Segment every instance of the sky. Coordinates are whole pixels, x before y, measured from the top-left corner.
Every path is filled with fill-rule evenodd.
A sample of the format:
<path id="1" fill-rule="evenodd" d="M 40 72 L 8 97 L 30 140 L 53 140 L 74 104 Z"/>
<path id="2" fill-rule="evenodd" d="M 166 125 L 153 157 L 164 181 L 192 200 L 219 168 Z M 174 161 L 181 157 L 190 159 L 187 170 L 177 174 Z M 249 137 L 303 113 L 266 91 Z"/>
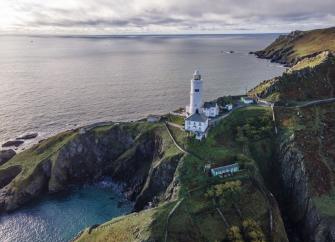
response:
<path id="1" fill-rule="evenodd" d="M 281 33 L 299 29 L 304 30 L 335 26 L 335 0 L 0 0 L 0 34 L 112 34 L 159 34 L 238 33 Z"/>

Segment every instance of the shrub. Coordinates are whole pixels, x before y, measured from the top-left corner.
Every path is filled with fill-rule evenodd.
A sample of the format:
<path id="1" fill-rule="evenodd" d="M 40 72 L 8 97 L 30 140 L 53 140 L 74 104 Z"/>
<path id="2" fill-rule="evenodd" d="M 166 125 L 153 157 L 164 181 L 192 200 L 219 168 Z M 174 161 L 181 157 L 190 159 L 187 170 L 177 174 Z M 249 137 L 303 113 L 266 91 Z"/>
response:
<path id="1" fill-rule="evenodd" d="M 228 229 L 227 230 L 227 237 L 226 241 L 231 242 L 244 242 L 244 240 L 239 227 L 235 226 L 233 226 Z"/>
<path id="2" fill-rule="evenodd" d="M 243 230 L 243 234 L 245 239 L 249 242 L 266 242 L 264 233 L 260 227 L 257 222 L 252 219 L 245 219 L 242 224 Z"/>

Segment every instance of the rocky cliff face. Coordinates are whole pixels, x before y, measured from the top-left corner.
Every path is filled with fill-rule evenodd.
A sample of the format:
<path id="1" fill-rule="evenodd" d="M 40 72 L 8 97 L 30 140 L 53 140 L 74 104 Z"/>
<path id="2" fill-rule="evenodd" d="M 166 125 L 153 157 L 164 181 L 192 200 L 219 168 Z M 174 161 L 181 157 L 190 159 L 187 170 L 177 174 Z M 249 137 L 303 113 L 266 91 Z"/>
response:
<path id="1" fill-rule="evenodd" d="M 16 153 L 14 150 L 10 149 L 6 150 L 0 150 L 0 165 L 4 164 L 6 162 L 12 158 Z"/>
<path id="2" fill-rule="evenodd" d="M 325 242 L 335 241 L 335 216 L 334 207 L 335 195 L 334 190 L 335 172 L 335 147 L 334 143 L 335 131 L 335 106 L 334 102 L 335 72 L 335 60 L 333 54 L 328 51 L 316 53 L 298 61 L 280 77 L 265 81 L 250 91 L 249 94 L 275 103 L 274 112 L 278 129 L 277 142 L 277 161 L 274 165 L 272 174 L 278 178 L 280 182 L 276 187 L 277 197 L 281 204 L 283 214 L 289 218 L 294 230 L 299 232 L 302 241 Z M 288 37 L 292 42 L 305 38 L 305 33 L 296 33 Z M 286 37 L 280 37 L 279 41 L 288 41 Z"/>
<path id="3" fill-rule="evenodd" d="M 317 241 L 328 242 L 335 241 L 335 220 L 321 216 L 320 212 L 313 203 L 313 196 L 310 187 L 310 182 L 309 175 L 306 170 L 306 162 L 302 153 L 296 146 L 296 144 L 294 140 L 288 141 L 282 141 L 280 148 L 280 170 L 282 185 L 283 185 L 282 190 L 284 197 L 286 213 L 290 215 L 291 222 L 296 226 L 296 228 L 301 234 L 305 241 Z"/>
<path id="4" fill-rule="evenodd" d="M 288 215 L 296 230 L 299 231 L 303 241 L 318 241 L 326 242 L 335 241 L 335 215 L 333 212 L 334 203 L 328 202 L 334 199 L 333 188 L 334 174 L 335 147 L 333 141 L 335 136 L 335 132 L 333 123 L 335 119 L 334 112 L 335 104 L 325 104 L 318 106 L 302 108 L 298 110 L 290 109 L 286 110 L 281 107 L 277 107 L 275 111 L 280 128 L 278 158 L 278 170 L 276 171 L 281 181 L 280 193 L 284 209 L 284 213 Z"/>
<path id="5" fill-rule="evenodd" d="M 65 190 L 69 184 L 78 184 L 100 179 L 104 176 L 111 176 L 115 182 L 119 183 L 127 197 L 135 202 L 135 210 L 141 210 L 151 202 L 158 201 L 173 180 L 174 173 L 181 155 L 174 147 L 172 143 L 167 137 L 165 128 L 159 124 L 154 127 L 141 127 L 141 124 L 119 124 L 112 127 L 106 127 L 81 133 L 74 134 L 72 138 L 64 143 L 56 152 L 51 154 L 50 150 L 55 144 L 49 141 L 45 141 L 26 152 L 32 152 L 37 158 L 41 158 L 34 167 L 30 167 L 24 159 L 27 155 L 10 162 L 5 169 L 1 168 L 0 172 L 7 175 L 0 180 L 0 207 L 2 211 L 11 211 L 44 193 L 52 193 Z"/>

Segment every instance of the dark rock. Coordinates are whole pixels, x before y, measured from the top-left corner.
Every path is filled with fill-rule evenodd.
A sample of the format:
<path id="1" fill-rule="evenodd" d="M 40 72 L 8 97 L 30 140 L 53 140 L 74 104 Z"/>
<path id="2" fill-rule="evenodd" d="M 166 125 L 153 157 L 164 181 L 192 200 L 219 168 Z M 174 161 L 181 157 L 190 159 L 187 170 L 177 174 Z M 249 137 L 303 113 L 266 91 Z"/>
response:
<path id="1" fill-rule="evenodd" d="M 15 169 L 12 174 L 6 170 L 2 170 L 3 174 L 0 174 L 0 178 L 4 175 L 9 177 L 2 185 L 6 185 L 0 191 L 0 211 L 12 211 L 16 209 L 42 194 L 46 191 L 47 187 L 47 183 L 50 177 L 51 171 L 51 161 L 48 159 L 40 162 L 36 167 L 29 178 L 25 180 L 25 184 L 17 187 L 13 186 L 11 181 L 21 172 L 21 167 L 17 166 L 6 168 L 9 169 Z"/>
<path id="2" fill-rule="evenodd" d="M 120 208 L 125 204 L 121 201 L 118 201 L 117 203 L 117 207 Z"/>
<path id="3" fill-rule="evenodd" d="M 0 189 L 4 187 L 12 181 L 21 171 L 22 170 L 20 166 L 12 166 L 5 169 L 1 170 L 0 171 Z"/>
<path id="4" fill-rule="evenodd" d="M 21 140 L 24 139 L 22 140 L 32 139 L 36 138 L 38 135 L 38 133 L 29 133 L 31 134 L 27 134 L 19 137 L 15 139 L 17 140 Z"/>
<path id="5" fill-rule="evenodd" d="M 13 141 L 8 141 L 3 144 L 2 143 L 2 147 L 9 147 L 13 146 L 17 147 L 23 144 L 25 142 L 21 140 L 11 140 Z"/>
<path id="6" fill-rule="evenodd" d="M 8 150 L 1 150 L 0 153 L 0 165 L 4 164 L 6 162 L 12 158 L 14 155 L 15 157 L 16 152 L 14 150 L 10 149 Z"/>

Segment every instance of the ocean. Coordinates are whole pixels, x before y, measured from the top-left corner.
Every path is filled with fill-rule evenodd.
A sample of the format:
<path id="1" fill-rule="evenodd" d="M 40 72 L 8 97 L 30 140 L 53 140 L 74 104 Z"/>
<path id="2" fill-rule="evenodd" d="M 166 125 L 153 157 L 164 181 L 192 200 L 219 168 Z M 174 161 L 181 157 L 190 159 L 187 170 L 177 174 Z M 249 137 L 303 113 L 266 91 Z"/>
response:
<path id="1" fill-rule="evenodd" d="M 74 186 L 65 194 L 49 195 L 24 207 L 19 210 L 9 214 L 0 216 L 0 242 L 64 242 L 69 241 L 75 237 L 80 231 L 90 226 L 103 223 L 110 220 L 114 217 L 127 214 L 132 210 L 133 204 L 125 199 L 121 194 L 115 191 L 114 186 L 110 179 L 105 180 L 97 183 L 84 185 L 80 187 Z"/>
<path id="2" fill-rule="evenodd" d="M 64 130 L 101 121 L 128 121 L 145 117 L 149 114 L 163 114 L 187 104 L 189 99 L 190 80 L 195 69 L 201 72 L 204 82 L 204 100 L 211 100 L 224 95 L 242 94 L 261 81 L 281 74 L 285 69 L 281 66 L 248 54 L 248 52 L 260 49 L 272 42 L 278 35 L 272 34 L 256 35 L 220 35 L 198 36 L 92 36 L 70 37 L 32 36 L 0 36 L 0 143 L 26 133 L 38 132 L 40 139 Z"/>

